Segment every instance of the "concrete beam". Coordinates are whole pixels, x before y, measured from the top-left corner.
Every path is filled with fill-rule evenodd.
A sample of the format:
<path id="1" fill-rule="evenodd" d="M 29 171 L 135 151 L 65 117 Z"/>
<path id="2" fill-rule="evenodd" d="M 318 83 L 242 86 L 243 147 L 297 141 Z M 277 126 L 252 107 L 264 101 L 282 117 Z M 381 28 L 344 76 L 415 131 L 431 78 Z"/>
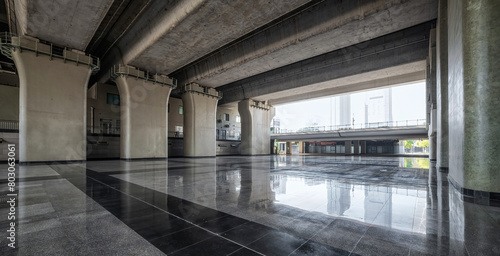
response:
<path id="1" fill-rule="evenodd" d="M 17 31 L 12 31 L 13 27 L 11 27 L 11 32 L 16 32 L 20 35 L 26 35 L 48 41 L 60 46 L 68 47 L 79 50 L 84 51 L 89 43 L 114 0 L 92 0 L 78 1 L 56 0 L 52 1 L 36 0 L 14 0 L 14 13 L 10 13 L 11 16 L 16 17 L 17 26 L 15 27 Z"/>
<path id="2" fill-rule="evenodd" d="M 398 0 L 350 1 L 333 0 L 320 2 L 307 8 L 293 16 L 253 33 L 249 37 L 235 42 L 206 56 L 190 65 L 172 74 L 179 80 L 180 84 L 194 82 L 213 87 L 217 87 L 223 85 L 316 56 L 340 49 L 369 40 L 403 29 L 432 20 L 437 19 L 437 0 L 418 0 L 402 1 Z"/>
<path id="3" fill-rule="evenodd" d="M 260 0 L 249 1 L 243 0 L 225 1 L 221 0 L 182 0 L 178 1 L 154 1 L 146 7 L 139 18 L 134 22 L 123 36 L 117 43 L 115 49 L 109 51 L 103 61 L 103 71 L 111 66 L 119 63 L 132 65 L 152 72 L 168 74 L 191 62 L 248 33 L 258 27 L 262 26 L 310 1 L 308 0 L 274 1 Z M 104 73 L 101 80 L 107 78 Z"/>
<path id="4" fill-rule="evenodd" d="M 359 44 L 318 56 L 229 84 L 218 88 L 225 94 L 220 103 L 224 104 L 250 98 L 261 100 L 261 96 L 279 92 L 281 96 L 293 96 L 302 92 L 303 88 L 311 91 L 311 89 L 318 90 L 328 89 L 343 86 L 330 82 L 344 77 L 344 81 L 349 81 L 348 77 L 363 74 L 371 74 L 370 78 L 364 81 L 388 78 L 387 77 L 412 74 L 425 71 L 425 63 L 428 53 L 428 40 L 432 22 L 428 22 Z M 392 72 L 369 73 L 382 70 L 392 68 Z M 294 93 L 287 93 L 287 91 L 295 89 Z M 400 66 L 398 71 L 393 68 Z M 353 87 L 351 91 L 358 89 Z"/>

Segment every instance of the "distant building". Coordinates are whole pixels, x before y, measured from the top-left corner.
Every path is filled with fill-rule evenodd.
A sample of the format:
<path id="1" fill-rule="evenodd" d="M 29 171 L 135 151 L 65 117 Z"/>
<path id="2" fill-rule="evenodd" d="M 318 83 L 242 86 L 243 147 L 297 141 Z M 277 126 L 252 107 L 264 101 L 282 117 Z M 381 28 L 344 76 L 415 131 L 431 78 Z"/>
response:
<path id="1" fill-rule="evenodd" d="M 332 125 L 335 126 L 342 126 L 344 125 L 349 126 L 352 124 L 351 113 L 351 95 L 344 95 L 340 96 L 334 97 L 331 98 L 332 103 L 331 105 L 333 118 L 332 116 Z"/>
<path id="2" fill-rule="evenodd" d="M 365 108 L 365 118 L 364 123 L 366 124 L 370 123 L 383 122 L 389 122 L 393 121 L 392 114 L 392 88 L 388 88 L 384 89 L 371 91 L 366 93 Z"/>

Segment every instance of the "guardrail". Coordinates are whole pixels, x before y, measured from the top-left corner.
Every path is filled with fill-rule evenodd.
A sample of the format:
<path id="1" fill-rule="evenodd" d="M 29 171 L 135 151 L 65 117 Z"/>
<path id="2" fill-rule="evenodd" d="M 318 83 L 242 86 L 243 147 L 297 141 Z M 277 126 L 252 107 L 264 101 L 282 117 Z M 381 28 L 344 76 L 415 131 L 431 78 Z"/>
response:
<path id="1" fill-rule="evenodd" d="M 111 128 L 96 126 L 87 126 L 87 133 L 93 134 L 106 135 L 120 135 L 120 128 L 115 128 L 111 127 Z"/>
<path id="2" fill-rule="evenodd" d="M 281 129 L 277 131 L 271 128 L 271 134 L 293 134 L 321 132 L 336 131 L 346 130 L 367 129 L 386 128 L 401 127 L 405 127 L 426 126 L 426 119 L 417 119 L 415 120 L 392 121 L 382 122 L 367 123 L 353 124 L 340 125 L 332 126 L 321 126 L 305 127 L 297 130 L 293 130 Z"/>
<path id="3" fill-rule="evenodd" d="M 33 52 L 37 55 L 43 55 L 50 56 L 50 58 L 57 58 L 65 61 L 74 62 L 77 64 L 87 65 L 91 68 L 93 73 L 97 73 L 100 68 L 100 60 L 99 58 L 82 52 L 77 50 L 64 47 L 57 46 L 50 43 L 42 43 L 39 39 L 20 36 L 7 32 L 5 32 L 0 34 L 0 52 L 5 56 L 13 60 L 12 51 L 17 49 L 21 51 L 25 50 Z"/>
<path id="4" fill-rule="evenodd" d="M 19 130 L 19 123 L 18 121 L 10 120 L 0 120 L 0 130 Z"/>

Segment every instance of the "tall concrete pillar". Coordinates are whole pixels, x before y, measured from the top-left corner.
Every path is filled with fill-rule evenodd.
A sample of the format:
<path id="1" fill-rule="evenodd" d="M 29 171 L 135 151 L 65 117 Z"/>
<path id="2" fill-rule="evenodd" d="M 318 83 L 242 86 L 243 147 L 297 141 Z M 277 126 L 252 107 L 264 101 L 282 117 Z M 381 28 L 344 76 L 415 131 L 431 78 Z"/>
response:
<path id="1" fill-rule="evenodd" d="M 436 152 L 437 140 L 436 131 L 437 133 L 436 115 L 436 100 L 437 102 L 436 93 L 436 33 L 436 29 L 431 29 L 430 33 L 429 44 L 429 53 L 427 61 L 427 69 L 426 71 L 427 75 L 426 84 L 427 106 L 427 118 L 429 142 L 429 160 L 435 162 L 437 157 Z"/>
<path id="2" fill-rule="evenodd" d="M 151 159 L 156 158 L 163 159 L 168 157 L 168 112 L 167 114 L 169 96 L 172 89 L 175 85 L 173 80 L 165 76 L 154 76 L 153 80 L 147 77 L 144 72 L 130 66 L 120 66 L 112 70 L 112 75 L 118 87 L 120 98 L 121 115 L 120 142 L 120 158 L 125 159 Z"/>
<path id="3" fill-rule="evenodd" d="M 464 200 L 488 205 L 491 201 L 489 192 L 500 193 L 500 175 L 498 162 L 500 139 L 500 102 L 497 97 L 500 93 L 500 49 L 497 44 L 500 40 L 500 20 L 497 15 L 500 9 L 500 1 L 491 0 L 477 1 L 448 1 L 448 76 L 449 146 L 449 178 L 453 185 L 461 191 L 473 196 L 464 195 Z M 474 193 L 479 191 L 483 193 Z"/>
<path id="4" fill-rule="evenodd" d="M 360 153 L 359 150 L 359 140 L 354 140 L 356 141 L 353 141 L 354 148 L 354 152 L 352 152 L 356 155 L 358 155 Z"/>
<path id="5" fill-rule="evenodd" d="M 270 140 L 270 126 L 272 119 L 275 115 L 275 111 L 273 107 L 264 103 L 251 100 L 252 99 L 249 99 L 238 102 L 238 110 L 241 117 L 242 126 L 241 135 L 241 155 L 255 155 L 268 154 L 270 146 L 269 144 Z M 288 150 L 289 143 L 287 143 L 287 154 L 289 149 Z"/>
<path id="6" fill-rule="evenodd" d="M 215 89 L 204 87 L 194 83 L 183 86 L 183 92 L 182 96 L 184 111 L 184 157 L 216 157 L 216 113 L 217 103 L 220 98 L 218 93 Z"/>
<path id="7" fill-rule="evenodd" d="M 352 154 L 351 145 L 352 141 L 351 140 L 347 140 L 346 142 L 345 140 L 345 154 Z"/>
<path id="8" fill-rule="evenodd" d="M 86 123 L 87 85 L 92 71 L 93 59 L 81 53 L 64 50 L 60 56 L 54 53 L 50 45 L 42 44 L 38 40 L 21 37 L 12 37 L 12 47 L 11 53 L 18 71 L 20 88 L 19 133 L 19 162 L 86 161 Z"/>
<path id="9" fill-rule="evenodd" d="M 366 152 L 366 141 L 361 141 L 361 154 L 366 154 L 367 150 Z"/>
<path id="10" fill-rule="evenodd" d="M 440 0 L 439 2 L 438 17 L 436 35 L 437 44 L 436 45 L 436 61 L 437 67 L 436 71 L 437 81 L 436 87 L 437 87 L 436 93 L 437 109 L 437 142 L 436 155 L 437 159 L 436 168 L 437 170 L 447 172 L 449 167 L 448 162 L 448 151 L 449 147 L 448 134 L 448 20 L 447 13 L 448 7 L 447 0 Z"/>

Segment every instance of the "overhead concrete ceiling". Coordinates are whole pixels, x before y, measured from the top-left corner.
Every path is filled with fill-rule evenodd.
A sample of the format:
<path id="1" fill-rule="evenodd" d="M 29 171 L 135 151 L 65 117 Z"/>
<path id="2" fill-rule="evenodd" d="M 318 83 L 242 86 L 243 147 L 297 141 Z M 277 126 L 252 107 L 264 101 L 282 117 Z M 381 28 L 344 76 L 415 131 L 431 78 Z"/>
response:
<path id="1" fill-rule="evenodd" d="M 108 70 L 112 65 L 121 64 L 132 65 L 147 71 L 168 74 L 178 79 L 180 85 L 189 82 L 196 82 L 204 86 L 215 87 L 223 86 L 317 56 L 354 45 L 436 19 L 438 0 L 364 0 L 354 1 L 332 0 L 297 0 L 279 1 L 257 0 L 179 0 L 175 1 L 151 0 L 90 0 L 82 1 L 60 0 L 6 0 L 8 6 L 14 5 L 13 11 L 9 9 L 9 17 L 15 16 L 15 22 L 9 21 L 11 29 L 20 34 L 31 36 L 59 45 L 86 51 L 101 58 L 101 72 L 92 80 L 104 82 L 109 79 Z M 312 83 L 305 89 L 309 95 L 315 95 L 314 91 L 327 90 L 362 83 L 371 78 L 386 79 L 368 74 L 364 77 L 344 78 L 330 81 L 329 85 Z M 256 98 L 283 102 L 283 93 L 274 92 L 251 96 Z M 291 88 L 284 88 L 290 96 L 299 93 Z M 396 77 L 402 75 L 395 72 L 385 76 Z"/>

